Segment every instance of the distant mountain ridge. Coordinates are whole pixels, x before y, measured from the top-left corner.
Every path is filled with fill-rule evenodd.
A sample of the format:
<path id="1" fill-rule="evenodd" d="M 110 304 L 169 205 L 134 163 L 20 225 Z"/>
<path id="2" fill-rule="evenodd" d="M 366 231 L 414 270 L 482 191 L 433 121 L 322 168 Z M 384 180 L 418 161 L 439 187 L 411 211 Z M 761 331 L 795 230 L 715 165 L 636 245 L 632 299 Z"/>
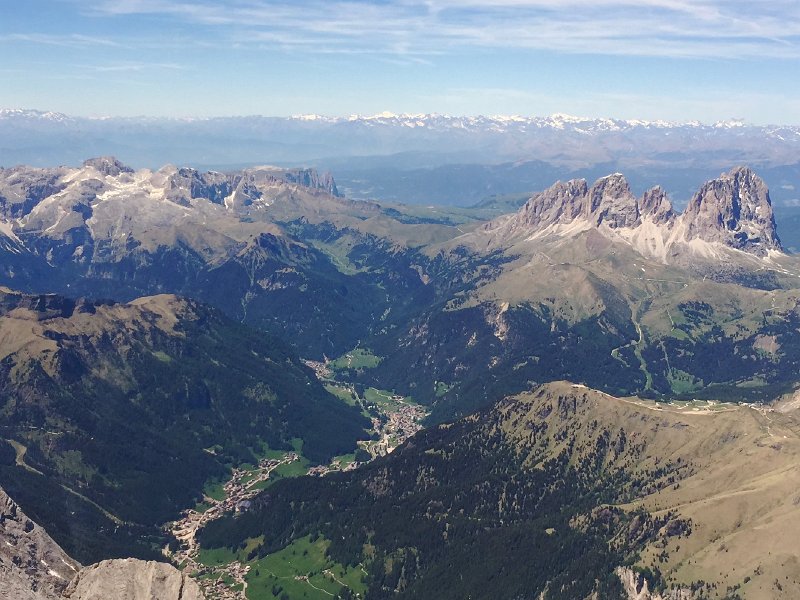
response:
<path id="1" fill-rule="evenodd" d="M 371 116 L 327 117 L 316 115 L 285 117 L 254 116 L 191 118 L 118 117 L 91 118 L 70 116 L 61 113 L 20 109 L 0 109 L 0 165 L 30 164 L 40 166 L 56 164 L 78 165 L 86 156 L 113 154 L 138 167 L 175 163 L 218 168 L 225 166 L 271 163 L 339 167 L 344 160 L 352 170 L 360 167 L 356 158 L 400 156 L 407 152 L 428 157 L 419 165 L 429 168 L 453 163 L 496 164 L 504 162 L 538 160 L 569 168 L 617 162 L 620 167 L 654 168 L 660 165 L 728 167 L 733 159 L 762 167 L 795 164 L 800 141 L 800 125 L 751 125 L 738 120 L 722 121 L 713 124 L 575 117 L 561 114 L 546 116 L 463 116 L 383 113 Z"/>
<path id="2" fill-rule="evenodd" d="M 215 117 L 77 117 L 58 112 L 29 109 L 6 109 L 0 109 L 0 120 L 17 120 L 72 124 L 87 122 L 99 123 L 120 121 L 146 123 L 150 122 L 195 123 L 218 121 L 280 121 L 325 124 L 355 123 L 373 126 L 400 126 L 414 129 L 421 127 L 466 129 L 492 127 L 509 131 L 516 129 L 522 130 L 528 127 L 578 130 L 586 132 L 597 131 L 621 131 L 638 128 L 653 129 L 693 128 L 698 130 L 707 129 L 729 130 L 734 129 L 759 128 L 773 135 L 792 132 L 800 138 L 800 126 L 784 125 L 752 125 L 740 119 L 719 120 L 713 123 L 705 123 L 696 120 L 680 121 L 586 117 L 559 113 L 543 116 L 517 115 L 455 115 L 435 113 L 394 113 L 386 111 L 372 115 L 356 114 L 341 116 L 314 114 L 301 114 L 284 117 L 259 115 Z"/>

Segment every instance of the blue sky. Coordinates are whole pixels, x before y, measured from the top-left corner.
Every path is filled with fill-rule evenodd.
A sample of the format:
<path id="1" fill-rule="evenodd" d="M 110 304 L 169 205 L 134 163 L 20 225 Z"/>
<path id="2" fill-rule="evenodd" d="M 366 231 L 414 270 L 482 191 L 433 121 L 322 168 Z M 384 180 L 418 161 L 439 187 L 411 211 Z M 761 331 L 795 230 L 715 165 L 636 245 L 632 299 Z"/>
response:
<path id="1" fill-rule="evenodd" d="M 713 121 L 737 117 L 753 123 L 800 124 L 800 3 L 796 0 L 577 0 L 298 0 L 291 2 L 264 0 L 191 1 L 141 0 L 0 0 L 0 107 L 51 110 L 86 116 L 191 116 L 324 114 L 329 115 L 372 114 L 384 111 L 418 113 L 543 115 L 558 112 L 596 117 Z"/>

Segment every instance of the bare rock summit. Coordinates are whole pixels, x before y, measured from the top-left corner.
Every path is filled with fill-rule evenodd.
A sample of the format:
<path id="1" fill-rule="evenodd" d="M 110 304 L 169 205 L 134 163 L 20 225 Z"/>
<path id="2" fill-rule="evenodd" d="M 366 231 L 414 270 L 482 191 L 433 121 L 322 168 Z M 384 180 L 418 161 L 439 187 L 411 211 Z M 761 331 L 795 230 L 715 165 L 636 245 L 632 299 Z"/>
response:
<path id="1" fill-rule="evenodd" d="M 781 244 L 777 234 L 772 207 L 767 186 L 763 180 L 747 167 L 740 167 L 704 184 L 689 203 L 683 216 L 687 227 L 686 235 L 689 240 L 699 238 L 708 241 L 720 242 L 731 247 L 760 255 L 766 255 L 769 250 L 781 250 Z"/>
<path id="2" fill-rule="evenodd" d="M 603 177 L 590 186 L 582 179 L 556 183 L 548 189 L 532 196 L 514 217 L 502 217 L 485 225 L 483 229 L 494 237 L 494 243 L 502 246 L 547 235 L 573 236 L 588 230 L 598 230 L 608 237 L 632 244 L 644 254 L 651 254 L 663 260 L 681 255 L 684 251 L 719 258 L 722 247 L 742 251 L 757 257 L 767 257 L 773 251 L 783 251 L 777 232 L 769 193 L 765 182 L 747 167 L 737 167 L 704 184 L 681 215 L 675 213 L 665 191 L 656 186 L 636 198 L 623 175 L 617 173 Z"/>
<path id="3" fill-rule="evenodd" d="M 106 560 L 82 569 L 67 588 L 63 597 L 71 600 L 205 600 L 198 584 L 187 575 L 171 565 L 164 563 L 129 558 L 123 559 Z"/>
<path id="4" fill-rule="evenodd" d="M 27 517 L 20 508 L 4 491 L 0 488 L 0 600 L 49 600 L 59 597 L 80 568 L 80 564 L 70 558 L 61 548 L 42 528 Z"/>

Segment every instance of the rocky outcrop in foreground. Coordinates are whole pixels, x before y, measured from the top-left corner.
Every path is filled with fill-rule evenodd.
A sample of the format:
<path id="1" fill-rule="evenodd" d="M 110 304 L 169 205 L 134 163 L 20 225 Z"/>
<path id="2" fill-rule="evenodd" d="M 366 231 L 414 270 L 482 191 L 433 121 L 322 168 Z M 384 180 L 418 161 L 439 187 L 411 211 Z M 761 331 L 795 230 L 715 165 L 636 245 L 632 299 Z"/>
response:
<path id="1" fill-rule="evenodd" d="M 104 561 L 82 569 L 70 584 L 64 594 L 64 598 L 76 600 L 205 600 L 197 583 L 188 576 L 169 564 L 135 559 L 117 559 Z"/>
<path id="2" fill-rule="evenodd" d="M 80 564 L 70 558 L 42 528 L 28 518 L 19 507 L 4 491 L 0 488 L 0 600 L 47 600 L 60 597 L 61 593 L 80 568 Z"/>
<path id="3" fill-rule="evenodd" d="M 205 600 L 199 587 L 190 577 L 170 564 L 134 559 L 107 560 L 84 568 L 70 557 L 42 528 L 27 517 L 16 503 L 0 488 L 0 600 L 57 600 L 66 598 L 70 600 Z"/>

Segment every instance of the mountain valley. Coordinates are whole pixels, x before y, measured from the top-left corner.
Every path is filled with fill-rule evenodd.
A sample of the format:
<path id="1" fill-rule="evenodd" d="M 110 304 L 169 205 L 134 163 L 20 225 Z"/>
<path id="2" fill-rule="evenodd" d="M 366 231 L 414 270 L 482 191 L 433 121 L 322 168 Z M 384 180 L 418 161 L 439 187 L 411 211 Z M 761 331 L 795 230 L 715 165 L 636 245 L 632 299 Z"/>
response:
<path id="1" fill-rule="evenodd" d="M 342 565 L 363 565 L 368 598 L 462 598 L 468 595 L 516 598 L 542 593 L 549 598 L 623 598 L 622 580 L 614 574 L 618 567 L 631 565 L 648 579 L 651 590 L 681 592 L 681 598 L 794 598 L 800 589 L 800 566 L 791 546 L 797 521 L 798 431 L 796 401 L 772 407 L 704 402 L 659 404 L 634 398 L 618 398 L 574 384 L 554 381 L 460 420 L 428 429 L 391 454 L 351 473 L 284 481 L 259 495 L 248 513 L 212 523 L 201 532 L 200 544 L 246 550 L 243 557 L 256 569 L 274 553 L 307 537 L 328 539 L 328 556 Z M 252 586 L 266 585 L 255 575 L 249 576 Z"/>
<path id="2" fill-rule="evenodd" d="M 159 526 L 199 500 L 207 481 L 224 478 L 232 465 L 255 461 L 265 448 L 291 451 L 294 439 L 302 439 L 304 455 L 313 462 L 328 462 L 335 455 L 348 453 L 365 434 L 368 421 L 354 408 L 330 395 L 285 344 L 263 333 L 241 326 L 208 307 L 167 295 L 139 299 L 129 304 L 65 299 L 58 296 L 30 296 L 0 289 L 1 382 L 2 486 L 36 522 L 48 523 L 48 531 L 74 558 L 87 563 L 110 557 L 158 558 L 163 538 Z"/>
<path id="3" fill-rule="evenodd" d="M 477 208 L 422 207 L 347 199 L 333 177 L 308 169 L 256 167 L 222 173 L 174 167 L 135 170 L 109 156 L 72 168 L 13 167 L 0 172 L 0 486 L 72 559 L 85 564 L 126 557 L 163 561 L 168 554 L 197 581 L 207 598 L 486 598 L 631 598 L 645 587 L 662 598 L 793 598 L 800 590 L 796 555 L 766 550 L 765 535 L 787 549 L 796 515 L 797 374 L 800 364 L 800 261 L 784 247 L 766 183 L 751 168 L 736 167 L 703 184 L 680 213 L 661 187 L 637 195 L 621 173 L 556 183 L 539 193 Z M 94 567 L 72 586 L 102 589 L 103 568 L 130 582 L 157 572 L 137 564 Z"/>
<path id="4" fill-rule="evenodd" d="M 574 0 L 38 0 L 8 4 L 0 19 L 0 432 L 0 600 L 799 600 L 800 592 L 800 78 L 800 1 Z"/>

